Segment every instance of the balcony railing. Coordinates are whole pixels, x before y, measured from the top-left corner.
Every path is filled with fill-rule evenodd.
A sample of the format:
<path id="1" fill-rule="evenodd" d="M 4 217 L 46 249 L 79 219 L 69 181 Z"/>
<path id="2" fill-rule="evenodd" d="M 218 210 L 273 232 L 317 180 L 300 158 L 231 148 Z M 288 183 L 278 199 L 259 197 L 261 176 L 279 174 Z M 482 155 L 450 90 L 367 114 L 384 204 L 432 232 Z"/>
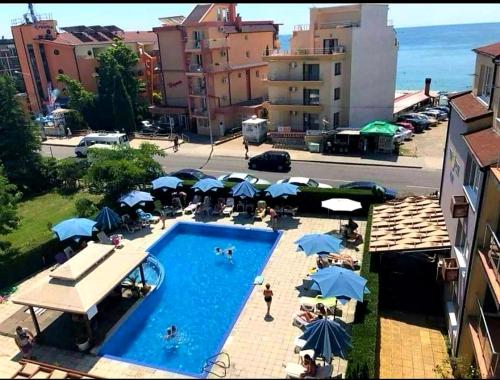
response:
<path id="1" fill-rule="evenodd" d="M 211 49 L 226 48 L 228 47 L 228 43 L 227 39 L 223 38 L 214 39 L 212 38 L 213 39 L 192 40 L 188 40 L 186 43 L 186 50 L 192 50 Z"/>
<path id="2" fill-rule="evenodd" d="M 198 95 L 201 96 L 206 95 L 206 91 L 205 87 L 200 87 L 194 86 L 190 88 L 190 94 L 194 95 Z"/>
<path id="3" fill-rule="evenodd" d="M 186 42 L 186 46 L 185 49 L 190 50 L 197 50 L 202 48 L 202 41 L 204 40 L 189 40 Z"/>
<path id="4" fill-rule="evenodd" d="M 491 268 L 495 270 L 496 279 L 500 284 L 500 245 L 499 240 L 495 233 L 489 224 L 487 224 L 484 238 L 482 246 L 482 250 L 486 255 L 490 264 Z"/>
<path id="5" fill-rule="evenodd" d="M 312 106 L 316 106 L 320 105 L 319 99 L 304 100 L 287 98 L 277 98 L 269 101 L 271 105 L 295 105 Z"/>
<path id="6" fill-rule="evenodd" d="M 347 21 L 348 22 L 342 22 L 320 23 L 316 23 L 313 25 L 313 29 L 317 30 L 318 29 L 328 29 L 341 27 L 345 28 L 354 27 L 359 27 L 359 23 Z M 309 24 L 304 24 L 300 25 L 295 25 L 293 29 L 293 31 L 307 31 L 311 29 L 311 25 Z"/>
<path id="7" fill-rule="evenodd" d="M 203 73 L 203 66 L 198 64 L 191 64 L 190 66 L 189 64 L 188 71 L 190 73 Z"/>
<path id="8" fill-rule="evenodd" d="M 302 75 L 294 76 L 289 74 L 275 73 L 271 73 L 273 74 L 268 74 L 267 80 L 272 81 L 321 81 L 322 79 L 320 76 L 308 75 L 305 76 L 301 74 Z"/>
<path id="9" fill-rule="evenodd" d="M 266 56 L 287 56 L 310 55 L 327 55 L 340 54 L 345 52 L 345 47 L 340 45 L 335 47 L 330 48 L 304 49 L 296 49 L 284 50 L 276 49 L 268 52 L 264 50 L 263 55 Z"/>
<path id="10" fill-rule="evenodd" d="M 191 114 L 194 116 L 206 117 L 208 116 L 208 112 L 206 108 L 195 108 L 191 109 Z"/>
<path id="11" fill-rule="evenodd" d="M 477 331 L 481 352 L 477 352 L 478 355 L 481 355 L 485 362 L 488 378 L 498 378 L 500 374 L 500 367 L 499 365 L 500 353 L 496 351 L 495 341 L 492 337 L 498 338 L 498 332 L 495 330 L 500 328 L 500 316 L 490 317 L 492 316 L 485 316 L 479 300 L 476 299 L 478 306 L 479 314 Z"/>

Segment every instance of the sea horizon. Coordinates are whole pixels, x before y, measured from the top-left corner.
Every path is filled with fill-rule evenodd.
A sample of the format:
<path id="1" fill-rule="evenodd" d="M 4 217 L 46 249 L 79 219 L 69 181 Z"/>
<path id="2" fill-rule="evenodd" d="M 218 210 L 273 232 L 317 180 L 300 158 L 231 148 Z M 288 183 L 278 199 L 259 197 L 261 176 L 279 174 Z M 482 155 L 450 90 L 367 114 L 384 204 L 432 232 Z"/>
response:
<path id="1" fill-rule="evenodd" d="M 424 86 L 425 78 L 431 78 L 431 90 L 452 92 L 472 89 L 472 76 L 475 65 L 475 54 L 472 49 L 500 41 L 500 22 L 489 22 L 487 23 L 475 23 L 401 27 L 395 29 L 399 44 L 396 81 L 396 91 L 410 91 L 421 90 Z M 281 49 L 288 50 L 290 34 L 280 36 Z"/>

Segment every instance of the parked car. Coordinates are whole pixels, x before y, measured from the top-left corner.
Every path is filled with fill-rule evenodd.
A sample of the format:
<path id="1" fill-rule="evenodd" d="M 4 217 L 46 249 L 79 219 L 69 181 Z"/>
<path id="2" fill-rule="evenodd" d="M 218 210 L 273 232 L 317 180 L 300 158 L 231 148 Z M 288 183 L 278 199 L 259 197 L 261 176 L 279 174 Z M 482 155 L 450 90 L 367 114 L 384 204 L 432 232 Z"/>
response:
<path id="1" fill-rule="evenodd" d="M 414 127 L 414 131 L 417 133 L 423 132 L 424 130 L 430 128 L 430 123 L 426 120 L 405 114 L 398 117 L 397 121 L 402 121 L 411 123 Z"/>
<path id="2" fill-rule="evenodd" d="M 437 109 L 447 113 L 449 116 L 450 112 L 450 107 L 448 106 L 442 105 L 438 105 L 440 106 L 434 106 L 429 108 L 432 109 Z"/>
<path id="3" fill-rule="evenodd" d="M 447 113 L 443 112 L 439 110 L 433 109 L 429 109 L 421 112 L 420 113 L 434 118 L 440 121 L 446 120 L 448 117 Z"/>
<path id="4" fill-rule="evenodd" d="M 159 131 L 159 127 L 156 125 L 147 120 L 143 120 L 142 122 L 141 120 L 141 133 L 158 133 Z"/>
<path id="5" fill-rule="evenodd" d="M 211 178 L 215 179 L 215 177 L 213 176 L 207 175 L 201 171 L 196 169 L 182 169 L 177 171 L 176 171 L 169 174 L 170 176 L 174 176 L 180 179 L 185 180 L 192 180 L 197 181 L 204 178 Z"/>
<path id="6" fill-rule="evenodd" d="M 330 189 L 333 188 L 331 185 L 320 183 L 310 178 L 304 177 L 289 177 L 291 178 L 287 178 L 277 181 L 277 183 L 288 183 L 299 186 L 304 186 L 318 188 L 326 188 Z"/>
<path id="7" fill-rule="evenodd" d="M 410 139 L 412 136 L 412 132 L 409 130 L 401 126 L 399 126 L 397 131 L 395 135 L 394 136 L 394 141 L 399 142 L 397 143 L 402 143 L 406 140 Z"/>
<path id="8" fill-rule="evenodd" d="M 409 130 L 413 133 L 415 132 L 415 128 L 410 122 L 406 122 L 400 121 L 402 122 L 396 122 L 395 125 L 401 126 Z"/>
<path id="9" fill-rule="evenodd" d="M 349 183 L 338 186 L 340 187 L 338 188 L 358 189 L 371 190 L 375 187 L 383 191 L 385 200 L 390 200 L 396 198 L 397 194 L 397 191 L 393 189 L 382 186 L 374 182 L 368 181 L 357 181 Z"/>
<path id="10" fill-rule="evenodd" d="M 253 157 L 248 160 L 248 168 L 255 170 L 272 170 L 283 171 L 291 169 L 291 159 L 289 153 L 285 151 L 267 151 L 263 153 Z"/>
<path id="11" fill-rule="evenodd" d="M 439 121 L 435 118 L 418 112 L 416 113 L 414 113 L 414 115 L 428 121 L 430 124 L 430 126 L 437 126 L 438 122 Z M 410 115 L 412 115 L 411 113 Z"/>
<path id="12" fill-rule="evenodd" d="M 258 178 L 250 174 L 246 173 L 230 173 L 228 174 L 222 175 L 217 178 L 220 181 L 225 181 L 235 183 L 239 183 L 245 180 L 249 182 L 253 185 L 269 185 L 272 183 L 268 181 L 263 179 Z"/>
<path id="13" fill-rule="evenodd" d="M 75 148 L 75 153 L 77 157 L 85 157 L 87 153 L 89 147 L 98 148 L 108 148 L 111 146 L 129 146 L 129 142 L 128 137 L 125 133 L 91 133 L 83 137 Z"/>

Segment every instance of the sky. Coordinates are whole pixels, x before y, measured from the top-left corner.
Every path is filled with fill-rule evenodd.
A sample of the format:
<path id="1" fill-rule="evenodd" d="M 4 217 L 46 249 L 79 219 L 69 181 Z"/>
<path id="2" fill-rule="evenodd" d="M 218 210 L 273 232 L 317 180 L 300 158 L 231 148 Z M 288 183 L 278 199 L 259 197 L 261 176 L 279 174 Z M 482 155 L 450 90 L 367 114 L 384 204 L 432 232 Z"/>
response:
<path id="1" fill-rule="evenodd" d="M 154 3 L 122 3 L 64 4 L 34 3 L 35 13 L 40 14 L 50 13 L 53 19 L 57 20 L 59 27 L 82 25 L 115 25 L 125 30 L 147 30 L 160 25 L 159 17 L 182 15 L 187 16 L 195 4 L 191 3 L 162 4 Z M 389 18 L 396 28 L 418 26 L 496 22 L 500 22 L 500 4 L 403 4 L 389 4 Z M 239 3 L 237 10 L 243 20 L 272 20 L 283 24 L 280 28 L 280 34 L 291 34 L 294 25 L 309 23 L 309 8 L 314 6 L 319 7 L 331 6 L 340 4 L 315 3 L 286 4 L 266 3 Z M 21 18 L 28 10 L 27 3 L 0 4 L 0 37 L 11 38 L 10 24 L 13 19 Z"/>

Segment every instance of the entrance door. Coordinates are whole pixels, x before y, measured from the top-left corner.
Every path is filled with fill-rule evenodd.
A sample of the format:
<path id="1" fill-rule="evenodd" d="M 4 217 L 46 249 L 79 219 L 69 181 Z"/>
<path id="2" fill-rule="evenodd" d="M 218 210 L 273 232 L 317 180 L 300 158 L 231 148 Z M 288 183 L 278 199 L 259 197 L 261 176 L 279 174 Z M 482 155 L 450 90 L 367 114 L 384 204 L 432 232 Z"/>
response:
<path id="1" fill-rule="evenodd" d="M 323 45 L 324 53 L 327 54 L 331 54 L 338 49 L 338 39 L 324 39 L 323 41 Z"/>

